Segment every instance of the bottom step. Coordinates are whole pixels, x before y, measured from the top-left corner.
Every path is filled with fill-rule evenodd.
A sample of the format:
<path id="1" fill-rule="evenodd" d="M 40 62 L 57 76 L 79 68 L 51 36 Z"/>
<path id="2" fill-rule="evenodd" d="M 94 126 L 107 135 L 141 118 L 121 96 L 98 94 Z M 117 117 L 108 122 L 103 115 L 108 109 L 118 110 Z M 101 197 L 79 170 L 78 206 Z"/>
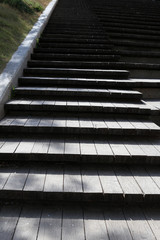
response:
<path id="1" fill-rule="evenodd" d="M 65 205 L 67 206 L 57 205 L 44 207 L 36 205 L 36 206 L 25 205 L 21 206 L 17 205 L 2 206 L 0 213 L 0 239 L 27 240 L 43 240 L 41 239 L 50 240 L 52 239 L 61 240 L 75 239 L 80 240 L 98 240 L 102 239 L 107 240 L 138 240 L 142 239 L 149 240 L 158 240 L 160 235 L 160 208 L 145 208 L 135 207 L 115 208 L 90 207 L 86 206 L 82 207 L 74 205 Z"/>

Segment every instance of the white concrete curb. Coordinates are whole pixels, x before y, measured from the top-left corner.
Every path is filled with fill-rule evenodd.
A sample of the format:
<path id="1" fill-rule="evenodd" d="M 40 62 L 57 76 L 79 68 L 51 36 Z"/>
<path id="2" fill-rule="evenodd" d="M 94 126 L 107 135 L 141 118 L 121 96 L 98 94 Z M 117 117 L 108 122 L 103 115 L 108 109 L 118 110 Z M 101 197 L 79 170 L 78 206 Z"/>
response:
<path id="1" fill-rule="evenodd" d="M 12 88 L 17 86 L 17 83 L 18 77 L 22 76 L 23 70 L 26 66 L 34 47 L 36 46 L 37 38 L 39 38 L 49 19 L 58 1 L 59 0 L 52 0 L 41 15 L 25 39 L 22 43 L 18 48 L 18 49 L 13 55 L 11 59 L 6 66 L 6 67 L 0 76 L 0 120 L 4 115 L 4 104 L 10 99 L 11 95 L 11 90 Z"/>

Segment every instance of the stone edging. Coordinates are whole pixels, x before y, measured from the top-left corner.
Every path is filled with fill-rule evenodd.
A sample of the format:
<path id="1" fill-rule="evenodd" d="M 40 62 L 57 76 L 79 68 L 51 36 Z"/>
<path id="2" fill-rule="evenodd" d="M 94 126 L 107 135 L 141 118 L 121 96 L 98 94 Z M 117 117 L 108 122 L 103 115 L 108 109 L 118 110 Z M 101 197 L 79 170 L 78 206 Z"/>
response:
<path id="1" fill-rule="evenodd" d="M 52 0 L 41 15 L 38 20 L 33 27 L 24 40 L 13 55 L 11 59 L 6 66 L 6 67 L 0 76 L 0 120 L 4 115 L 4 104 L 10 99 L 11 95 L 11 90 L 12 88 L 17 86 L 18 78 L 22 75 L 23 71 L 23 70 L 26 66 L 34 47 L 36 46 L 37 39 L 39 38 L 49 19 L 58 1 L 59 0 Z"/>

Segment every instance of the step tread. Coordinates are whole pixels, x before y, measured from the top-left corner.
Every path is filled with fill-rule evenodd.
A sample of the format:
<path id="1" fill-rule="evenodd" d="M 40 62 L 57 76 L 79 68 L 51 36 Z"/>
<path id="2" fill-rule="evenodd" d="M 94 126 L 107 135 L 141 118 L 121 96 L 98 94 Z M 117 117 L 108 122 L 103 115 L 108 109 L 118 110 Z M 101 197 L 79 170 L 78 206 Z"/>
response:
<path id="1" fill-rule="evenodd" d="M 0 187 L 1 193 L 0 198 L 5 196 L 5 192 L 7 196 L 9 191 L 18 191 L 18 195 L 17 198 L 22 196 L 20 192 L 23 192 L 23 196 L 25 199 L 25 193 L 30 193 L 30 197 L 32 197 L 32 192 L 41 192 L 44 197 L 47 197 L 47 193 L 57 193 L 63 194 L 68 193 L 72 196 L 73 194 L 80 193 L 86 195 L 86 201 L 87 199 L 87 194 L 93 195 L 97 195 L 101 195 L 102 199 L 109 195 L 117 196 L 118 202 L 120 194 L 122 198 L 127 198 L 127 195 L 132 198 L 131 194 L 132 195 L 141 195 L 141 202 L 145 196 L 151 195 L 160 195 L 160 166 L 150 166 L 146 167 L 142 166 L 103 166 L 78 165 L 59 165 L 57 164 L 52 166 L 46 167 L 10 167 L 0 168 L 0 176 L 1 182 Z M 89 201 L 90 196 L 88 196 Z"/>
<path id="2" fill-rule="evenodd" d="M 148 162 L 154 164 L 160 161 L 160 143 L 159 139 L 155 138 L 147 139 L 143 137 L 137 137 L 135 140 L 120 136 L 118 137 L 111 137 L 107 139 L 86 139 L 79 137 L 76 141 L 74 137 L 66 138 L 58 137 L 54 138 L 48 137 L 38 138 L 34 135 L 31 139 L 31 137 L 26 138 L 22 137 L 0 137 L 0 156 L 2 161 L 11 161 L 15 160 L 22 161 L 39 161 L 66 162 L 86 162 L 90 163 L 95 162 L 116 163 L 116 162 L 120 163 L 131 164 Z"/>
<path id="3" fill-rule="evenodd" d="M 142 97 L 142 93 L 141 93 L 137 91 L 129 90 L 125 90 L 105 89 L 99 89 L 79 88 L 74 88 L 46 87 L 18 87 L 16 88 L 15 89 L 15 94 L 21 95 L 25 95 L 24 94 L 28 96 L 33 95 L 39 95 L 43 97 L 43 96 L 52 95 L 53 97 L 58 96 L 76 96 L 74 97 L 83 96 L 90 97 L 92 96 L 110 98 L 130 98 L 139 99 Z"/>
<path id="4" fill-rule="evenodd" d="M 35 206 L 31 205 L 2 205 L 0 212 L 1 230 L 0 236 L 7 238 L 11 236 L 15 239 L 30 239 L 32 235 L 32 240 L 39 239 L 52 239 L 53 234 L 56 239 L 78 239 L 85 240 L 87 235 L 87 239 L 114 239 L 114 236 L 119 236 L 123 239 L 131 240 L 134 239 L 139 239 L 154 240 L 159 238 L 160 232 L 160 222 L 159 217 L 160 211 L 159 207 L 150 207 L 127 206 L 123 207 L 113 206 L 102 207 L 98 204 L 93 206 L 81 206 L 77 204 L 63 205 L 55 203 L 54 205 L 43 206 L 39 204 Z M 8 226 L 7 231 L 6 230 L 6 225 Z"/>
<path id="5" fill-rule="evenodd" d="M 65 133 L 69 132 L 73 134 L 81 133 L 85 133 L 89 134 L 90 133 L 94 134 L 98 133 L 103 134 L 130 134 L 139 135 L 148 134 L 152 132 L 155 133 L 160 131 L 160 127 L 154 123 L 148 120 L 125 119 L 113 118 L 109 118 L 97 119 L 93 117 L 92 118 L 60 117 L 48 118 L 50 117 L 22 117 L 18 116 L 18 117 L 11 116 L 7 117 L 0 121 L 0 129 L 8 132 L 12 130 L 19 131 L 35 131 L 39 132 L 50 133 L 60 129 Z"/>
<path id="6" fill-rule="evenodd" d="M 125 113 L 123 112 L 130 113 L 142 114 L 144 113 L 148 114 L 151 112 L 150 107 L 143 103 L 130 103 L 110 102 L 97 102 L 87 101 L 89 102 L 83 101 L 61 101 L 63 100 L 56 101 L 46 100 L 48 101 L 40 100 L 12 100 L 7 103 L 6 103 L 5 107 L 8 109 L 26 109 L 31 111 L 34 110 L 41 110 L 46 111 L 44 110 L 71 111 L 91 111 L 108 112 L 112 112 L 112 113 L 116 112 Z"/>
<path id="7" fill-rule="evenodd" d="M 149 108 L 150 106 L 151 112 L 152 110 L 152 115 L 160 115 L 160 99 L 145 99 L 144 102 Z"/>

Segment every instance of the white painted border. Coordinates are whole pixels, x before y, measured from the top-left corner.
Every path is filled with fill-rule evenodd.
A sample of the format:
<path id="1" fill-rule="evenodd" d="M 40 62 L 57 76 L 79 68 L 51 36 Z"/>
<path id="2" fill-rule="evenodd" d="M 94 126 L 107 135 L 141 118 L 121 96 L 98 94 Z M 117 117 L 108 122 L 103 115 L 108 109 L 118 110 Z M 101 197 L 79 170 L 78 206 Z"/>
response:
<path id="1" fill-rule="evenodd" d="M 6 66 L 6 67 L 0 76 L 0 120 L 4 115 L 4 104 L 10 99 L 11 95 L 11 90 L 12 88 L 17 86 L 18 78 L 22 75 L 23 71 L 23 70 L 26 66 L 31 54 L 33 50 L 36 45 L 37 40 L 40 36 L 46 25 L 58 1 L 59 0 L 52 0 L 41 15 L 25 39 L 18 48 L 16 52 L 13 55 L 11 59 Z"/>

